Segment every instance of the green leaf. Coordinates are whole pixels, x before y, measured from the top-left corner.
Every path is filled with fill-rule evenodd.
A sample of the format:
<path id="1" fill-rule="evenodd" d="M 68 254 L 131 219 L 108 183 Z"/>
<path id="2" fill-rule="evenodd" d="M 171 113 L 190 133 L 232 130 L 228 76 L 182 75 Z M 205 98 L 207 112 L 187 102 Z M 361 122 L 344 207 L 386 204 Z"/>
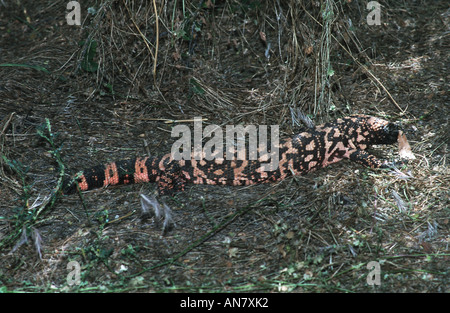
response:
<path id="1" fill-rule="evenodd" d="M 84 45 L 87 44 L 87 48 L 81 63 L 81 67 L 84 71 L 91 72 L 96 72 L 98 69 L 98 63 L 94 62 L 94 58 L 97 52 L 96 50 L 97 48 L 97 41 L 93 40 L 89 40 L 86 44 L 84 41 L 80 42 L 80 45 Z"/>
<path id="2" fill-rule="evenodd" d="M 332 77 L 333 76 L 335 72 L 334 71 L 331 67 L 329 67 L 327 73 L 328 77 Z"/>
<path id="3" fill-rule="evenodd" d="M 190 82 L 190 88 L 194 93 L 198 95 L 202 95 L 205 94 L 205 91 L 201 86 L 195 79 L 191 78 L 189 82 Z"/>
<path id="4" fill-rule="evenodd" d="M 29 68 L 44 72 L 45 73 L 49 74 L 50 72 L 45 68 L 41 66 L 32 65 L 24 64 L 20 64 L 6 63 L 2 63 L 4 64 L 0 64 L 0 67 L 22 67 Z"/>

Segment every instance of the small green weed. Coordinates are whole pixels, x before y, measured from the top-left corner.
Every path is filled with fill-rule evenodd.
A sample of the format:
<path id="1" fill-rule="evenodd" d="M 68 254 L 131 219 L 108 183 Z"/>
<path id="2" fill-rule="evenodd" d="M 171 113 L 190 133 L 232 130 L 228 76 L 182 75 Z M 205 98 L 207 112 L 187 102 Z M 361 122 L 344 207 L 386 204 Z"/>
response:
<path id="1" fill-rule="evenodd" d="M 30 205 L 31 193 L 30 195 L 31 187 L 27 182 L 27 176 L 28 168 L 15 160 L 9 160 L 6 156 L 2 155 L 4 162 L 11 170 L 17 174 L 22 184 L 21 204 L 15 210 L 17 213 L 10 219 L 12 226 L 12 231 L 0 240 L 0 249 L 14 244 L 12 252 L 16 251 L 21 245 L 28 242 L 30 236 L 40 257 L 41 257 L 41 248 L 42 240 L 36 226 L 39 224 L 42 218 L 42 213 L 51 209 L 55 203 L 62 185 L 62 178 L 64 174 L 64 166 L 60 154 L 60 147 L 56 146 L 55 141 L 56 135 L 51 132 L 51 124 L 47 118 L 46 122 L 37 129 L 37 134 L 48 142 L 51 147 L 50 153 L 54 156 L 59 165 L 59 169 L 60 173 L 57 187 L 53 190 L 51 194 L 42 198 L 38 196 Z"/>
<path id="2" fill-rule="evenodd" d="M 97 45 L 98 45 L 97 41 L 88 39 L 89 40 L 83 41 L 82 40 L 79 44 L 80 46 L 84 46 L 84 54 L 81 63 L 81 67 L 84 71 L 89 72 L 96 72 L 98 69 L 99 64 L 94 61 L 94 59 L 97 53 Z"/>

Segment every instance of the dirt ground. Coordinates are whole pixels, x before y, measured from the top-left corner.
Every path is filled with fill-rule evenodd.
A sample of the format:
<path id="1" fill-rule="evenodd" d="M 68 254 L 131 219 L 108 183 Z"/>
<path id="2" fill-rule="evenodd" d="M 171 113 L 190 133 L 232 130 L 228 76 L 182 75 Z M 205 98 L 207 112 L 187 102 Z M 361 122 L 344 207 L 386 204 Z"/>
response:
<path id="1" fill-rule="evenodd" d="M 381 1 L 381 25 L 367 25 L 366 1 L 168 1 L 82 1 L 80 26 L 66 24 L 66 1 L 0 1 L 0 291 L 53 292 L 449 292 L 449 172 L 448 168 L 449 112 L 448 99 L 450 14 L 447 1 Z M 316 124 L 354 113 L 367 113 L 400 123 L 416 157 L 397 171 L 367 169 L 346 160 L 319 171 L 273 184 L 247 187 L 191 186 L 166 201 L 173 211 L 176 228 L 163 235 L 160 220 L 142 218 L 140 194 L 151 195 L 155 190 L 155 184 L 128 185 L 71 195 L 55 193 L 60 175 L 67 175 L 98 164 L 132 157 L 168 153 L 175 138 L 170 137 L 171 128 L 198 115 L 205 119 L 204 125 L 279 125 L 282 136 L 290 136 L 301 129 L 293 120 L 290 109 L 301 108 Z M 374 153 L 388 159 L 398 159 L 397 146 L 374 147 Z M 368 263 L 375 261 L 381 271 L 379 277 Z M 332 18 L 326 18 L 327 6 L 334 3 Z M 330 25 L 328 37 L 324 37 L 326 26 Z"/>

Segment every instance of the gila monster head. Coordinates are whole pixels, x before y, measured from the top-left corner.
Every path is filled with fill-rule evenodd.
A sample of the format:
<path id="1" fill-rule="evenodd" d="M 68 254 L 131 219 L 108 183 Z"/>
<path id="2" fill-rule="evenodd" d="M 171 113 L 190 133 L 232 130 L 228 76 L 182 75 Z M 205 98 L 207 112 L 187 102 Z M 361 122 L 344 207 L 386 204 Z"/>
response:
<path id="1" fill-rule="evenodd" d="M 376 143 L 385 144 L 392 144 L 397 142 L 399 134 L 399 127 L 397 124 L 391 123 L 387 123 L 379 132 L 379 140 L 381 141 Z"/>
<path id="2" fill-rule="evenodd" d="M 397 142 L 399 131 L 400 130 L 398 125 L 376 117 L 361 115 L 357 116 L 354 116 L 355 120 L 356 136 L 356 143 L 360 145 L 387 144 L 392 144 Z"/>

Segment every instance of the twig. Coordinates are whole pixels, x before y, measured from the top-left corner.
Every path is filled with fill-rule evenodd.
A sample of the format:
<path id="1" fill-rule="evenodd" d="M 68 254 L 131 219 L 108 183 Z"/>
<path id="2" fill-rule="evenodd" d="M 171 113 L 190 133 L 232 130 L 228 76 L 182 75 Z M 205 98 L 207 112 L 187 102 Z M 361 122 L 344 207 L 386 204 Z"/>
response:
<path id="1" fill-rule="evenodd" d="M 402 115 L 405 114 L 405 110 L 403 110 L 395 100 L 388 90 L 386 88 L 380 81 L 366 66 L 362 64 L 345 48 L 337 39 L 334 35 L 331 35 L 333 38 L 340 46 L 346 53 L 350 55 L 355 63 L 359 66 L 363 68 L 382 88 L 388 95 L 394 104 L 400 111 Z"/>
<path id="2" fill-rule="evenodd" d="M 173 264 L 174 262 L 205 242 L 234 221 L 238 217 L 244 215 L 250 211 L 254 206 L 259 204 L 266 199 L 268 194 L 267 194 L 255 202 L 248 205 L 233 214 L 227 218 L 221 223 L 215 226 L 208 232 L 201 237 L 183 250 L 170 259 L 144 269 L 141 271 L 133 275 L 131 275 L 127 278 L 132 278 L 140 275 L 145 272 L 170 264 Z"/>
<path id="3" fill-rule="evenodd" d="M 158 15 L 157 11 L 156 0 L 153 0 L 153 4 L 155 13 L 156 33 L 156 45 L 154 59 L 153 71 L 153 75 L 155 86 L 156 84 L 156 73 L 157 63 L 159 44 L 159 26 Z"/>

